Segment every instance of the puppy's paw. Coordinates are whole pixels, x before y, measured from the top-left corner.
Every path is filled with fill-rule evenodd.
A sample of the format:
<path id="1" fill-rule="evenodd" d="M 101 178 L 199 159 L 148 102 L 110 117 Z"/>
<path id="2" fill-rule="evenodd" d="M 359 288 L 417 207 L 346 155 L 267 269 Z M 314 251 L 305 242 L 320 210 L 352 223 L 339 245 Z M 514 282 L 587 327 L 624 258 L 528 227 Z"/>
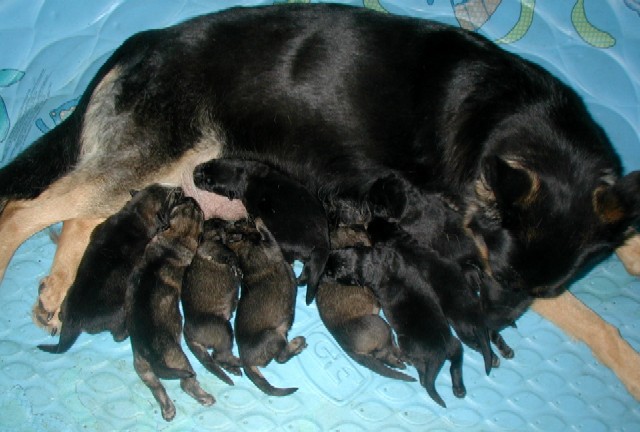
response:
<path id="1" fill-rule="evenodd" d="M 60 307 L 70 284 L 64 277 L 52 274 L 42 279 L 39 288 L 39 294 L 38 299 L 33 308 L 32 315 L 34 321 L 37 325 L 46 330 L 52 335 L 56 335 L 61 326 L 61 320 L 59 315 Z"/>

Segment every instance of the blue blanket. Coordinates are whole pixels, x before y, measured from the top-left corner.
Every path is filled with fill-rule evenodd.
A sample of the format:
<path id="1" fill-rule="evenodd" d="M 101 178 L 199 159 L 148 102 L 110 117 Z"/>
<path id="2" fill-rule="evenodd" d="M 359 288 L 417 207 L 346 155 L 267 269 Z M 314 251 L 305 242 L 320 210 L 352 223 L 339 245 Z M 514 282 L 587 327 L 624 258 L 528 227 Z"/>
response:
<path id="1" fill-rule="evenodd" d="M 33 431 L 171 430 L 258 431 L 384 431 L 490 430 L 579 431 L 640 430 L 640 405 L 631 397 L 610 370 L 597 363 L 586 346 L 573 341 L 547 321 L 530 311 L 519 321 L 518 328 L 503 332 L 517 355 L 486 376 L 479 354 L 466 350 L 464 372 L 468 395 L 461 401 L 452 396 L 446 369 L 435 383 L 449 406 L 444 410 L 432 402 L 418 383 L 398 382 L 376 376 L 344 355 L 320 322 L 315 305 L 305 307 L 301 290 L 292 335 L 306 335 L 310 347 L 288 364 L 267 366 L 264 373 L 275 386 L 297 386 L 301 390 L 289 397 L 270 399 L 244 378 L 235 379 L 236 386 L 227 386 L 208 373 L 190 356 L 204 388 L 218 399 L 213 407 L 202 407 L 182 392 L 177 381 L 164 383 L 178 410 L 174 422 L 164 423 L 152 395 L 134 373 L 129 343 L 114 344 L 109 335 L 83 335 L 69 353 L 58 357 L 38 351 L 36 344 L 53 341 L 32 323 L 30 315 L 39 280 L 48 273 L 55 248 L 46 230 L 26 242 L 15 255 L 0 288 L 0 412 L 0 430 Z M 625 170 L 640 169 L 640 0 L 587 0 L 543 1 L 527 0 L 364 0 L 343 2 L 391 13 L 430 18 L 478 31 L 513 51 L 544 66 L 578 91 L 611 138 L 624 161 Z M 34 140 L 68 116 L 95 71 L 125 38 L 140 30 L 167 26 L 192 16 L 238 5 L 270 4 L 274 1 L 206 0 L 45 0 L 37 1 L 3 0 L 0 10 L 0 166 L 6 164 Z M 640 283 L 625 272 L 617 258 L 611 257 L 575 284 L 571 291 L 613 324 L 636 349 L 640 348 Z"/>

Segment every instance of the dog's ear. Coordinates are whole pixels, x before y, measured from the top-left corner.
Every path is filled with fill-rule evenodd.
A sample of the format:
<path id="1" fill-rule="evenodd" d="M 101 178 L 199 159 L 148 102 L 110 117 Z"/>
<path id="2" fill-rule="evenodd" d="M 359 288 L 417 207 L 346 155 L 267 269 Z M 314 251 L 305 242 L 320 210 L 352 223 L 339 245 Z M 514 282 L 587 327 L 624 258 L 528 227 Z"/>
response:
<path id="1" fill-rule="evenodd" d="M 505 210 L 515 207 L 525 207 L 533 201 L 539 188 L 539 180 L 536 174 L 522 165 L 518 160 L 514 159 L 505 158 L 498 156 L 491 156 L 486 158 L 483 164 L 482 175 L 482 183 L 486 188 L 488 193 L 492 194 L 499 207 Z"/>
<path id="2" fill-rule="evenodd" d="M 640 171 L 635 171 L 623 177 L 618 181 L 612 185 L 602 185 L 595 189 L 593 193 L 592 200 L 594 211 L 602 222 L 609 225 L 622 223 L 629 224 L 637 222 L 640 217 Z"/>

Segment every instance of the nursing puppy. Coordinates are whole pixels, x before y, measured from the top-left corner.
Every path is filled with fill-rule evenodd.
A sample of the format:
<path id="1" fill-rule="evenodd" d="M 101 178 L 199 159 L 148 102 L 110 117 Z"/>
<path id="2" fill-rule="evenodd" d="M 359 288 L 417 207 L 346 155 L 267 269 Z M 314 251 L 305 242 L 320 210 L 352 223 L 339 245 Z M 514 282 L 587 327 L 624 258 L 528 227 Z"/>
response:
<path id="1" fill-rule="evenodd" d="M 304 266 L 299 283 L 307 283 L 306 303 L 310 304 L 313 299 L 329 253 L 329 237 L 327 217 L 321 202 L 300 183 L 274 168 L 261 162 L 237 159 L 216 159 L 196 167 L 193 175 L 196 187 L 231 198 L 240 198 L 250 216 L 261 219 L 278 242 L 285 259 L 291 263 L 297 259 L 303 262 Z"/>
<path id="2" fill-rule="evenodd" d="M 233 252 L 225 246 L 224 242 L 226 222 L 218 219 L 205 220 L 202 238 L 195 255 L 184 275 L 181 300 L 184 316 L 184 336 L 187 345 L 199 361 L 211 372 L 229 385 L 233 385 L 233 381 L 226 375 L 222 368 L 235 375 L 240 375 L 240 360 L 232 354 L 233 334 L 230 319 L 237 306 L 241 276 L 239 265 Z"/>
<path id="3" fill-rule="evenodd" d="M 486 292 L 490 286 L 499 285 L 494 281 L 489 282 L 490 276 L 485 273 L 491 271 L 470 234 L 464 230 L 462 216 L 452 205 L 437 194 L 421 192 L 407 181 L 396 175 L 390 175 L 380 179 L 373 184 L 368 196 L 374 220 L 368 224 L 368 231 L 374 242 L 405 239 L 416 242 L 422 249 L 430 249 L 436 253 L 440 262 L 447 267 L 448 274 L 446 283 L 434 283 L 433 288 L 438 296 L 442 309 L 454 328 L 459 338 L 468 346 L 478 351 L 483 355 L 485 370 L 488 374 L 492 367 L 499 364 L 499 360 L 491 350 L 489 342 L 491 334 L 504 328 L 492 328 L 487 325 L 487 315 L 496 313 L 511 314 L 512 310 L 503 310 L 490 302 L 496 300 L 495 296 L 487 297 Z M 498 318 L 491 316 L 488 320 L 493 324 Z M 482 302 L 481 293 L 485 294 Z"/>
<path id="4" fill-rule="evenodd" d="M 420 382 L 432 399 L 441 406 L 447 406 L 435 388 L 435 380 L 445 361 L 449 359 L 453 392 L 456 397 L 465 397 L 466 391 L 462 376 L 463 349 L 460 341 L 452 335 L 448 322 L 440 306 L 438 297 L 433 289 L 433 285 L 440 283 L 447 283 L 446 267 L 440 263 L 436 255 L 427 250 L 416 256 L 412 251 L 420 248 L 408 238 L 401 241 L 378 242 L 371 248 L 362 247 L 341 249 L 332 251 L 327 264 L 326 272 L 328 276 L 343 284 L 356 284 L 370 287 L 379 301 L 386 317 L 395 331 L 404 360 L 412 364 L 418 371 Z M 423 266 L 417 266 L 417 259 L 422 260 Z"/>
<path id="5" fill-rule="evenodd" d="M 169 422 L 175 415 L 175 408 L 159 378 L 166 379 L 180 379 L 181 388 L 187 393 L 203 405 L 212 405 L 216 400 L 201 388 L 195 377 L 195 373 L 180 346 L 182 330 L 182 318 L 179 309 L 182 281 L 185 270 L 191 262 L 196 251 L 203 224 L 203 214 L 194 200 L 188 198 L 171 209 L 166 229 L 157 234 L 146 247 L 142 260 L 132 273 L 126 295 L 127 326 L 129 330 L 134 359 L 134 366 L 137 373 L 150 390 L 160 406 L 163 418 Z"/>
<path id="6" fill-rule="evenodd" d="M 128 335 L 125 316 L 125 294 L 127 282 L 135 266 L 142 256 L 147 244 L 165 224 L 170 210 L 177 200 L 183 196 L 179 189 L 157 185 L 152 185 L 139 192 L 134 192 L 131 200 L 116 214 L 108 218 L 93 231 L 90 242 L 80 263 L 77 276 L 66 296 L 61 309 L 61 317 L 63 321 L 58 345 L 38 345 L 41 350 L 54 353 L 66 352 L 74 343 L 82 331 L 93 334 L 109 330 L 116 341 L 124 340 Z"/>
<path id="7" fill-rule="evenodd" d="M 382 170 L 395 170 L 421 190 L 434 190 L 455 198 L 477 244 L 482 244 L 497 282 L 538 298 L 561 294 L 584 267 L 623 244 L 640 215 L 640 173 L 622 174 L 622 165 L 604 131 L 596 124 L 577 94 L 542 68 L 503 49 L 478 34 L 431 21 L 336 5 L 311 4 L 232 9 L 192 19 L 169 28 L 142 32 L 126 40 L 101 67 L 70 116 L 0 171 L 0 276 L 17 247 L 31 235 L 56 222 L 65 221 L 54 265 L 40 292 L 38 313 L 50 326 L 71 283 L 91 231 L 84 222 L 113 215 L 126 203 L 129 189 L 141 189 L 154 182 L 179 185 L 195 196 L 191 173 L 197 164 L 223 156 L 275 162 L 279 169 L 319 193 L 360 199 Z M 568 293 L 560 299 L 546 302 L 542 313 L 590 345 L 597 355 L 607 355 L 609 335 L 624 343 L 607 324 Z M 231 220 L 245 215 L 238 202 L 201 191 L 196 194 L 208 217 L 216 215 Z M 623 356 L 608 356 L 608 363 L 639 398 L 640 374 L 627 365 L 640 359 L 631 349 Z M 633 241 L 626 247 L 625 259 L 640 261 L 640 250 Z"/>
<path id="8" fill-rule="evenodd" d="M 318 287 L 316 303 L 320 316 L 325 326 L 344 351 L 358 363 L 383 376 L 406 381 L 416 381 L 412 377 L 394 370 L 389 367 L 405 369 L 400 351 L 396 344 L 390 327 L 379 315 L 380 305 L 369 288 L 362 286 L 341 284 L 325 276 Z M 332 230 L 330 235 L 332 248 L 336 249 L 359 245 L 364 246 L 370 245 L 366 232 L 358 228 L 344 226 Z"/>
<path id="9" fill-rule="evenodd" d="M 299 336 L 288 342 L 287 335 L 294 318 L 296 289 L 294 275 L 290 265 L 286 262 L 274 237 L 259 218 L 253 228 L 245 220 L 237 224 L 227 242 L 228 246 L 237 254 L 243 276 L 241 287 L 241 293 L 235 319 L 235 333 L 240 357 L 244 372 L 259 389 L 271 396 L 285 396 L 295 392 L 298 388 L 276 388 L 265 379 L 257 367 L 265 367 L 274 359 L 280 363 L 284 363 L 302 351 L 306 346 L 305 337 Z"/>

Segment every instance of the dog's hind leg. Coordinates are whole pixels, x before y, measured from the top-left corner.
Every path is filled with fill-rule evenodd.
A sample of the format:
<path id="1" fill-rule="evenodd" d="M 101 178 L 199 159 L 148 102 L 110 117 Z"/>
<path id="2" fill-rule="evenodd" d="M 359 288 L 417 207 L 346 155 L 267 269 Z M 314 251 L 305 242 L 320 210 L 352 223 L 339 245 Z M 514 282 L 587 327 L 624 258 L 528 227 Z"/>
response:
<path id="1" fill-rule="evenodd" d="M 184 392 L 193 398 L 199 403 L 204 406 L 209 406 L 214 404 L 216 400 L 213 396 L 202 389 L 199 383 L 194 376 L 189 378 L 185 378 L 180 380 L 180 385 Z"/>
<path id="2" fill-rule="evenodd" d="M 161 382 L 152 370 L 150 364 L 142 356 L 137 353 L 134 353 L 134 368 L 141 379 L 150 390 L 160 406 L 163 418 L 167 421 L 171 421 L 175 416 L 176 410 L 174 405 Z"/>
<path id="3" fill-rule="evenodd" d="M 50 331 L 53 336 L 59 330 L 61 322 L 58 312 L 68 290 L 75 278 L 77 269 L 90 239 L 91 234 L 96 226 L 105 219 L 72 219 L 64 222 L 49 275 L 42 279 L 39 289 L 39 297 L 33 309 L 33 318 L 35 323 Z"/>
<path id="4" fill-rule="evenodd" d="M 622 338 L 618 329 L 606 322 L 597 314 L 568 291 L 558 297 L 549 299 L 537 299 L 532 305 L 533 310 L 552 322 L 571 336 L 587 344 L 597 359 L 606 366 L 612 369 L 628 390 L 636 399 L 640 401 L 640 354 L 634 350 L 630 344 Z"/>
<path id="5" fill-rule="evenodd" d="M 616 249 L 616 254 L 623 264 L 628 273 L 635 276 L 640 276 L 640 234 L 636 232 L 633 236 L 629 237 L 624 244 Z"/>

